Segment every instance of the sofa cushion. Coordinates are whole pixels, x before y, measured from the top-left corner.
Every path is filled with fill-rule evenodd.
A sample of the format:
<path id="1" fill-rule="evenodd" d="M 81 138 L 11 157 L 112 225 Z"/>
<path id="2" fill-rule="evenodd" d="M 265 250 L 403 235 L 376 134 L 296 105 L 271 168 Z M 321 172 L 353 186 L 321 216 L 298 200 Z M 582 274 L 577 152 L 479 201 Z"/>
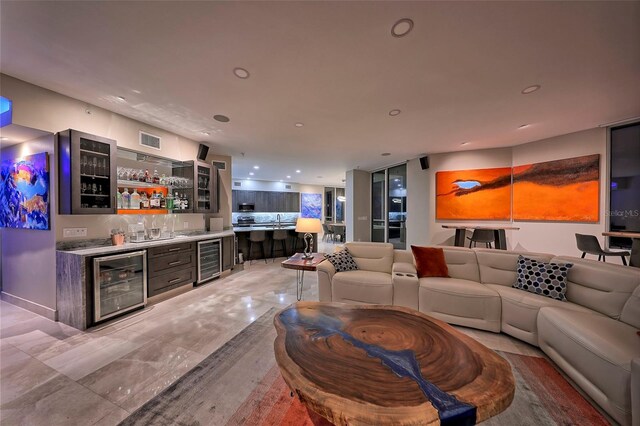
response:
<path id="1" fill-rule="evenodd" d="M 527 257 L 543 262 L 548 262 L 555 256 L 550 254 L 526 252 L 521 253 L 512 251 L 500 250 L 481 248 L 474 248 L 473 250 L 476 254 L 479 267 L 481 283 L 486 284 L 499 284 L 505 286 L 512 287 L 517 279 L 517 266 L 518 256 L 521 254 Z"/>
<path id="2" fill-rule="evenodd" d="M 567 300 L 565 295 L 567 286 L 566 280 L 568 272 L 573 265 L 570 263 L 549 263 L 541 262 L 521 255 L 518 257 L 517 280 L 513 286 L 515 288 L 562 301 Z"/>
<path id="3" fill-rule="evenodd" d="M 640 330 L 640 284 L 634 291 L 630 297 L 625 304 L 623 308 L 620 320 Z M 640 274 L 640 270 L 638 273 Z"/>
<path id="4" fill-rule="evenodd" d="M 552 258 L 552 262 L 561 263 L 569 262 L 574 264 L 568 275 L 567 289 L 566 296 L 568 300 L 616 319 L 620 318 L 622 310 L 632 293 L 640 284 L 640 274 L 637 268 L 628 267 L 590 260 L 560 256 Z"/>
<path id="5" fill-rule="evenodd" d="M 556 307 L 562 307 L 579 311 L 593 313 L 594 311 L 576 304 L 565 301 L 561 301 L 527 292 L 515 288 L 494 284 L 487 284 L 487 286 L 500 294 L 501 298 L 501 331 L 512 336 L 531 344 L 538 346 L 537 317 L 540 309 L 547 306 Z"/>
<path id="6" fill-rule="evenodd" d="M 468 248 L 456 247 L 442 247 L 444 252 L 445 258 L 447 264 L 449 276 L 453 278 L 480 282 L 480 278 L 477 259 L 474 251 Z"/>
<path id="7" fill-rule="evenodd" d="M 448 272 L 448 268 L 445 259 L 443 249 L 435 247 L 424 247 L 411 245 L 411 249 L 414 257 L 418 276 L 421 278 L 426 277 L 449 277 Z"/>
<path id="8" fill-rule="evenodd" d="M 346 247 L 342 250 L 331 254 L 325 254 L 325 259 L 329 261 L 334 267 L 336 272 L 342 272 L 355 270 L 359 269 L 353 258 Z"/>
<path id="9" fill-rule="evenodd" d="M 333 277 L 332 284 L 332 300 L 345 303 L 355 302 L 379 304 L 393 304 L 393 296 L 392 275 L 387 273 L 361 270 L 356 271 L 340 272 L 336 273 Z"/>
<path id="10" fill-rule="evenodd" d="M 358 266 L 358 269 L 378 272 L 391 273 L 394 257 L 394 249 L 392 244 L 388 243 L 351 242 L 345 244 Z"/>
<path id="11" fill-rule="evenodd" d="M 608 412 L 617 421 L 623 424 L 631 424 L 631 399 L 630 394 L 631 360 L 640 356 L 640 339 L 636 335 L 636 328 L 597 313 L 590 313 L 555 307 L 545 307 L 540 310 L 537 321 L 540 346 L 547 355 L 557 364 L 592 398 Z"/>
<path id="12" fill-rule="evenodd" d="M 474 281 L 452 278 L 429 277 L 419 279 L 419 310 L 422 312 L 447 322 L 496 332 L 500 332 L 500 321 L 501 303 L 499 294 L 491 288 Z"/>

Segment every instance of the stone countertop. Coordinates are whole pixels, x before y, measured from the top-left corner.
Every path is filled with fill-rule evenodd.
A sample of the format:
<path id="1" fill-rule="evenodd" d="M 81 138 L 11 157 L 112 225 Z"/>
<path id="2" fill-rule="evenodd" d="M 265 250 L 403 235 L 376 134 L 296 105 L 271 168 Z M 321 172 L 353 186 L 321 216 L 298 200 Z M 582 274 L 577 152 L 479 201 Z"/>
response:
<path id="1" fill-rule="evenodd" d="M 274 227 L 270 225 L 260 226 L 256 226 L 255 225 L 248 227 L 233 227 L 233 231 L 237 233 L 244 233 L 254 231 L 265 231 L 286 230 L 295 230 L 296 226 L 294 225 L 288 226 Z"/>
<path id="2" fill-rule="evenodd" d="M 159 240 L 150 240 L 138 243 L 126 243 L 120 246 L 108 245 L 101 245 L 85 246 L 58 251 L 80 256 L 90 256 L 140 250 L 151 247 L 155 247 L 164 245 L 177 244 L 193 241 L 198 241 L 225 237 L 235 235 L 233 230 L 220 231 L 208 232 L 209 231 L 194 232 L 178 235 L 171 239 Z"/>

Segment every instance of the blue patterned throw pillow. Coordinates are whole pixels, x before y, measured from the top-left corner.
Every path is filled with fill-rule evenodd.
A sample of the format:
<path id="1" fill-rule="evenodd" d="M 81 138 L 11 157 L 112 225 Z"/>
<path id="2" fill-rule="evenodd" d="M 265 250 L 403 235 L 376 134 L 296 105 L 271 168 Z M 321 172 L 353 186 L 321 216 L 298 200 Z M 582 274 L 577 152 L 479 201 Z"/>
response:
<path id="1" fill-rule="evenodd" d="M 517 280 L 513 287 L 519 289 L 545 296 L 562 301 L 566 301 L 567 279 L 568 272 L 573 265 L 570 263 L 545 263 L 519 255 L 518 259 L 517 268 Z"/>
<path id="2" fill-rule="evenodd" d="M 355 261 L 349 252 L 347 248 L 344 249 L 332 254 L 325 255 L 325 259 L 332 263 L 337 273 L 338 272 L 342 272 L 355 270 L 359 269 Z"/>

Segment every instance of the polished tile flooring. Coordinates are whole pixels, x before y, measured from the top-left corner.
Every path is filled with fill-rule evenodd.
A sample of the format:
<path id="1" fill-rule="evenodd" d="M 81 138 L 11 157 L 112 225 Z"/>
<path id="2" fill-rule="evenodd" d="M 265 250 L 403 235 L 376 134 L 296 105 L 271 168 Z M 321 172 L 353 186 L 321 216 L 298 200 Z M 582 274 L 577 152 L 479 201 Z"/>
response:
<path id="1" fill-rule="evenodd" d="M 273 262 L 257 261 L 243 270 L 154 305 L 123 318 L 85 332 L 51 321 L 5 302 L 0 302 L 0 420 L 3 425 L 114 425 L 192 368 L 271 307 L 282 308 L 295 301 L 295 271 L 281 268 L 279 264 L 284 257 Z M 493 349 L 529 355 L 542 355 L 538 349 L 504 335 L 461 328 L 466 333 Z M 317 300 L 317 279 L 315 273 L 307 273 L 305 277 L 304 300 Z M 331 252 L 329 243 L 320 248 Z"/>

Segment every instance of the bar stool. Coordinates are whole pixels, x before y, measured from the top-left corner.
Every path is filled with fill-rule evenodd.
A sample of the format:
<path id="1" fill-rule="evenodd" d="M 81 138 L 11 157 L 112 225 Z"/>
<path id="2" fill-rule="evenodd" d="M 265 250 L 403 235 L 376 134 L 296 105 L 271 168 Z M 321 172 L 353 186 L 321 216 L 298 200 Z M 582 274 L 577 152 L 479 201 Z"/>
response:
<path id="1" fill-rule="evenodd" d="M 249 257 L 250 263 L 254 260 L 253 255 L 253 247 L 254 243 L 260 245 L 261 254 L 267 264 L 267 260 L 264 246 L 266 238 L 266 234 L 265 231 L 251 231 L 249 237 Z"/>
<path id="2" fill-rule="evenodd" d="M 274 230 L 271 245 L 271 257 L 275 262 L 274 248 L 276 241 L 280 242 L 283 254 L 285 257 L 287 254 L 286 245 L 286 241 L 288 237 L 288 232 L 285 230 Z"/>
<path id="3" fill-rule="evenodd" d="M 293 252 L 296 253 L 297 253 L 298 244 L 300 244 L 303 249 L 304 247 L 304 233 L 296 233 L 295 240 L 294 238 Z"/>

